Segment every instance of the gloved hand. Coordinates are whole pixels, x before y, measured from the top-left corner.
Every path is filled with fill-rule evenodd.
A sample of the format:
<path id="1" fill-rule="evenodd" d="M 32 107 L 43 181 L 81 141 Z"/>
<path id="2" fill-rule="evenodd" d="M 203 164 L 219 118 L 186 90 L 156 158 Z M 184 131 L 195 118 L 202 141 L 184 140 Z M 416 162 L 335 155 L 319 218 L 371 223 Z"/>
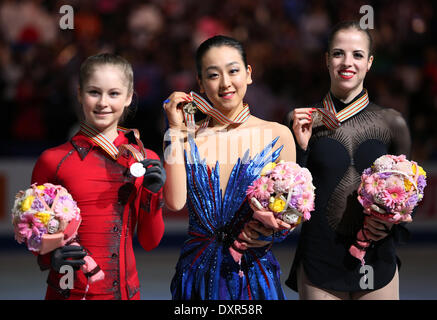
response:
<path id="1" fill-rule="evenodd" d="M 68 245 L 56 249 L 52 251 L 51 256 L 51 266 L 55 271 L 59 272 L 61 267 L 64 265 L 72 266 L 74 270 L 78 270 L 85 262 L 84 258 L 87 254 L 83 247 L 79 246 L 72 245 Z"/>
<path id="2" fill-rule="evenodd" d="M 151 192 L 156 193 L 161 189 L 165 182 L 166 178 L 166 172 L 162 165 L 160 161 L 155 159 L 146 159 L 141 162 L 146 170 L 143 179 L 143 186 Z"/>

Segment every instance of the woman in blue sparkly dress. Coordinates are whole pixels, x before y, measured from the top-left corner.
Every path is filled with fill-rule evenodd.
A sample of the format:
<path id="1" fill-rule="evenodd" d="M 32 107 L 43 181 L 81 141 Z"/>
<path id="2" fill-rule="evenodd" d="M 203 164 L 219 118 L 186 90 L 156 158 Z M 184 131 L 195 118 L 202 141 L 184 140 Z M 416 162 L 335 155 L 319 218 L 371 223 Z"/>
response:
<path id="1" fill-rule="evenodd" d="M 271 161 L 295 161 L 295 148 L 291 132 L 287 127 L 274 122 L 265 121 L 250 115 L 249 106 L 242 102 L 248 85 L 252 83 L 251 66 L 247 64 L 245 52 L 241 44 L 234 39 L 223 36 L 215 36 L 202 43 L 196 53 L 197 78 L 201 93 L 205 94 L 211 104 L 206 106 L 196 93 L 173 92 L 163 104 L 169 126 L 164 139 L 166 143 L 164 152 L 167 177 L 164 192 L 166 207 L 177 212 L 187 204 L 189 212 L 188 240 L 184 243 L 171 285 L 172 299 L 230 299 L 235 300 L 258 299 L 286 299 L 280 283 L 280 267 L 269 247 L 272 241 L 281 241 L 287 234 L 289 225 L 277 220 L 281 229 L 271 230 L 251 218 L 252 212 L 246 198 L 247 187 L 258 177 L 263 167 Z M 197 107 L 208 116 L 204 119 L 194 123 L 189 102 L 196 102 Z"/>

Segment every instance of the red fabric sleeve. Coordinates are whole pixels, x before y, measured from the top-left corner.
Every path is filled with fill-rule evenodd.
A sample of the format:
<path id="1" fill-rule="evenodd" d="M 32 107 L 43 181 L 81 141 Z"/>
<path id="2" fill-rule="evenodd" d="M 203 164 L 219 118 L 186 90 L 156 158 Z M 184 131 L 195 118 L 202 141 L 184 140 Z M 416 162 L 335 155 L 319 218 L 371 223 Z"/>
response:
<path id="1" fill-rule="evenodd" d="M 137 232 L 139 242 L 146 251 L 149 251 L 157 247 L 163 236 L 164 232 L 164 224 L 162 215 L 163 199 L 162 188 L 156 193 L 152 193 L 141 185 L 140 190 L 141 194 L 140 199 Z M 159 156 L 154 152 L 150 150 L 146 150 L 148 159 L 155 159 L 159 160 Z"/>
<path id="2" fill-rule="evenodd" d="M 35 183 L 42 184 L 46 183 L 59 184 L 56 177 L 58 166 L 67 155 L 71 151 L 73 147 L 70 142 L 68 142 L 60 146 L 44 151 L 38 159 L 34 167 L 32 174 L 31 183 Z"/>

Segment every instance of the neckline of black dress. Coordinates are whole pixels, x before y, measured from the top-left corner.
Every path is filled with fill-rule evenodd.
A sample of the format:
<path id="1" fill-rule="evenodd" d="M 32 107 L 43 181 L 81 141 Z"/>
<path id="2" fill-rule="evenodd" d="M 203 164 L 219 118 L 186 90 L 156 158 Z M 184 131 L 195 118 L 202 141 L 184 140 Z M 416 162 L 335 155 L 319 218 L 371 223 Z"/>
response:
<path id="1" fill-rule="evenodd" d="M 335 109 L 337 113 L 339 112 L 348 106 L 353 103 L 360 98 L 365 94 L 365 89 L 364 89 L 348 103 L 343 103 L 342 101 L 335 97 L 333 93 L 331 92 L 330 92 L 333 103 L 334 103 Z"/>

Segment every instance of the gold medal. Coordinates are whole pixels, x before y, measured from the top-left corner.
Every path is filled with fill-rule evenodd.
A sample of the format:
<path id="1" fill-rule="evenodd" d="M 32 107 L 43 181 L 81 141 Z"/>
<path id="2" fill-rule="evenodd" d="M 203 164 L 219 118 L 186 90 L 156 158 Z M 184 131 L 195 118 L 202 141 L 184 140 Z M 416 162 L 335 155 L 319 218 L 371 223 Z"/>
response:
<path id="1" fill-rule="evenodd" d="M 198 109 L 196 104 L 192 102 L 189 102 L 183 106 L 183 111 L 188 114 L 192 115 L 196 113 Z"/>

